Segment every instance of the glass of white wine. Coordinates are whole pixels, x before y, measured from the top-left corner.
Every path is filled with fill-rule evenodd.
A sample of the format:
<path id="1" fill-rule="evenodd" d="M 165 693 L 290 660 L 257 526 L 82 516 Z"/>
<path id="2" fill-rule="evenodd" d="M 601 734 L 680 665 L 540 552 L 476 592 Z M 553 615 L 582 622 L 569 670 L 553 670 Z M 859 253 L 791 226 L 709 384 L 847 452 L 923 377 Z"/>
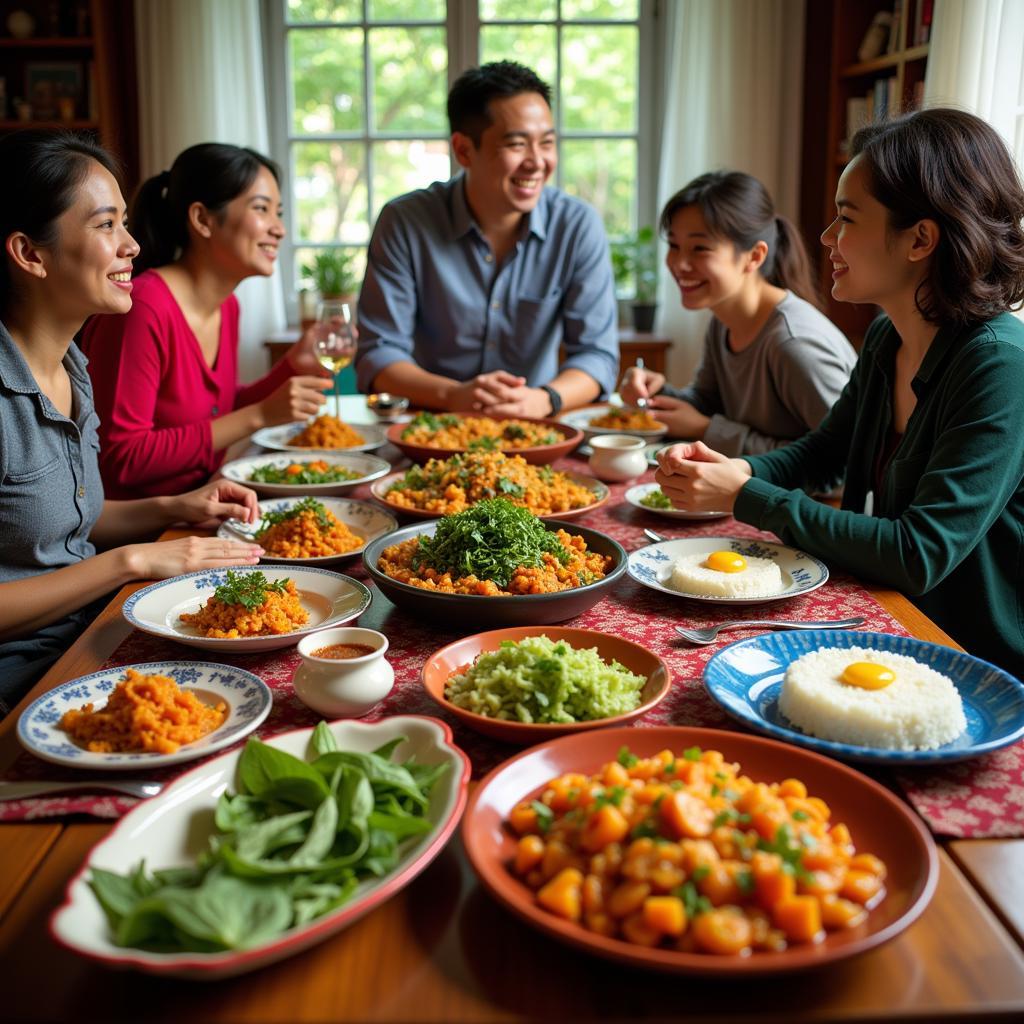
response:
<path id="1" fill-rule="evenodd" d="M 352 325 L 351 309 L 349 303 L 333 300 L 322 300 L 317 307 L 314 350 L 318 362 L 333 375 L 336 416 L 341 417 L 339 373 L 352 363 L 357 348 Z"/>

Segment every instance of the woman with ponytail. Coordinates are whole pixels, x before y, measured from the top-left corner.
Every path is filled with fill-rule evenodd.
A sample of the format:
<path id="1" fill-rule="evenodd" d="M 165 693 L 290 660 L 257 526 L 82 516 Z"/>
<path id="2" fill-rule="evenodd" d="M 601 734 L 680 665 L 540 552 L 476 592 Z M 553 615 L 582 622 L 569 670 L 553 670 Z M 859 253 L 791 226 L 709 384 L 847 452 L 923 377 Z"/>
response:
<path id="1" fill-rule="evenodd" d="M 713 172 L 698 177 L 667 201 L 659 225 L 668 242 L 667 266 L 679 288 L 685 309 L 709 309 L 714 316 L 706 332 L 703 355 L 692 384 L 683 390 L 666 386 L 663 375 L 638 368 L 628 370 L 620 390 L 626 403 L 647 397 L 659 420 L 667 423 L 673 436 L 704 440 L 707 444 L 730 455 L 764 452 L 786 444 L 816 427 L 838 397 L 857 358 L 847 339 L 821 312 L 806 251 L 792 223 L 776 213 L 767 190 L 756 178 L 741 172 Z"/>
<path id="2" fill-rule="evenodd" d="M 137 191 L 128 224 L 142 249 L 136 261 L 132 310 L 122 315 L 94 317 L 87 326 L 81 344 L 87 356 L 101 422 L 101 469 L 108 492 L 115 497 L 169 494 L 205 481 L 220 465 L 226 448 L 262 427 L 307 418 L 317 412 L 332 381 L 312 354 L 313 336 L 309 331 L 268 375 L 248 387 L 238 385 L 239 304 L 233 292 L 245 277 L 271 275 L 284 231 L 280 210 L 279 171 L 273 162 L 250 149 L 207 142 L 182 151 L 169 170 L 147 180 Z"/>
<path id="3" fill-rule="evenodd" d="M 0 140 L 0 428 L 0 717 L 8 712 L 85 627 L 111 592 L 129 581 L 172 577 L 189 571 L 255 564 L 262 549 L 252 544 L 199 536 L 161 543 L 137 543 L 176 522 L 198 523 L 233 516 L 252 522 L 258 514 L 254 492 L 224 480 L 178 496 L 126 501 L 106 501 L 97 463 L 97 419 L 84 358 L 71 340 L 89 314 L 127 314 L 132 304 L 131 268 L 139 248 L 124 224 L 125 209 L 111 156 L 88 138 L 65 132 L 37 130 L 13 133 Z"/>

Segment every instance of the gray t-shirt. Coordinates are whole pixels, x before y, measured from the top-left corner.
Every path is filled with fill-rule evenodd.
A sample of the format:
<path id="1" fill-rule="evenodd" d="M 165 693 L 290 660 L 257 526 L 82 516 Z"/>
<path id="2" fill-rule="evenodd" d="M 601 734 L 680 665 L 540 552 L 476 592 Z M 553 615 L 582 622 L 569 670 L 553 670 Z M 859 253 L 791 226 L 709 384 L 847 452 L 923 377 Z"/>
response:
<path id="1" fill-rule="evenodd" d="M 0 323 L 0 583 L 48 572 L 92 556 L 96 550 L 88 538 L 103 508 L 103 490 L 98 468 L 98 422 L 85 358 L 73 343 L 63 361 L 71 382 L 73 396 L 72 419 L 63 416 L 41 392 L 29 368 L 6 328 Z M 6 712 L 83 629 L 94 609 L 84 609 L 31 635 L 0 642 L 0 711 Z"/>
<path id="2" fill-rule="evenodd" d="M 703 355 L 692 384 L 683 390 L 666 386 L 662 393 L 687 400 L 711 420 L 703 441 L 711 448 L 728 456 L 762 453 L 787 444 L 816 427 L 838 398 L 856 362 L 856 352 L 839 329 L 812 305 L 788 291 L 753 342 L 739 353 L 729 350 L 728 328 L 714 317 L 706 333 Z"/>

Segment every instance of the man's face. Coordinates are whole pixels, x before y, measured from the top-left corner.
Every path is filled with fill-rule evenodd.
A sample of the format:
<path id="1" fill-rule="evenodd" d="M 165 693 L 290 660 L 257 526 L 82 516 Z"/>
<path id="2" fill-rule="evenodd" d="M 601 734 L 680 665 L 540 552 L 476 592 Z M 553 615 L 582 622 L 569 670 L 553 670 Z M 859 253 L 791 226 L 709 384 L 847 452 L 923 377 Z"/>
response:
<path id="1" fill-rule="evenodd" d="M 469 136 L 456 132 L 453 136 L 453 148 L 460 165 L 466 169 L 468 185 L 477 216 L 483 217 L 530 213 L 537 204 L 543 187 L 557 166 L 556 136 L 550 108 L 539 93 L 528 92 L 492 101 L 488 107 L 491 123 L 482 135 L 479 146 L 475 146 Z"/>

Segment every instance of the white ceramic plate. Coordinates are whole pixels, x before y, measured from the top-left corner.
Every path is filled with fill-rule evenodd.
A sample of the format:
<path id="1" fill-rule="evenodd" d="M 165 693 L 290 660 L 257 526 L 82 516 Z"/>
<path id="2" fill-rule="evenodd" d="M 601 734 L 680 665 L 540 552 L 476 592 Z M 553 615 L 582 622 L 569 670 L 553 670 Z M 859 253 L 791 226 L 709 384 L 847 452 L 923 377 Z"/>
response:
<path id="1" fill-rule="evenodd" d="M 37 757 L 54 763 L 94 770 L 142 770 L 176 764 L 205 756 L 237 741 L 255 729 L 267 717 L 272 705 L 272 694 L 266 684 L 255 674 L 230 666 L 205 662 L 165 661 L 116 667 L 93 673 L 61 684 L 40 697 L 22 713 L 17 726 L 18 737 L 23 746 Z M 182 690 L 190 691 L 205 704 L 227 703 L 228 711 L 224 723 L 208 735 L 169 754 L 147 753 L 93 753 L 78 746 L 58 727 L 63 713 L 91 702 L 96 709 L 104 706 L 111 693 L 129 668 L 145 675 L 163 675 L 172 678 Z"/>
<path id="2" fill-rule="evenodd" d="M 386 442 L 385 425 L 375 423 L 349 422 L 364 438 L 364 443 L 347 448 L 306 448 L 291 446 L 290 441 L 308 425 L 306 420 L 258 430 L 252 435 L 251 440 L 262 447 L 277 451 L 288 451 L 294 455 L 303 453 L 313 455 L 320 453 L 342 454 L 369 451 L 379 447 Z"/>
<path id="3" fill-rule="evenodd" d="M 606 404 L 601 406 L 593 406 L 564 413 L 558 417 L 560 421 L 584 432 L 584 439 L 588 441 L 595 436 L 605 434 L 622 434 L 644 438 L 652 441 L 664 437 L 668 430 L 667 426 L 657 430 L 627 429 L 615 427 L 591 427 L 591 421 L 604 415 L 612 408 L 619 409 L 624 407 Z M 650 410 L 652 416 L 657 417 L 657 410 Z"/>
<path id="4" fill-rule="evenodd" d="M 651 507 L 643 504 L 641 499 L 653 491 L 659 490 L 661 486 L 656 483 L 647 483 L 633 486 L 625 492 L 624 497 L 627 503 L 641 510 L 670 518 L 689 520 L 700 520 L 722 518 L 728 516 L 728 512 L 691 512 L 674 508 L 664 509 Z"/>
<path id="5" fill-rule="evenodd" d="M 371 593 L 363 584 L 347 576 L 320 567 L 261 565 L 257 570 L 239 566 L 238 572 L 262 571 L 269 581 L 293 579 L 300 596 L 300 602 L 309 614 L 307 625 L 286 634 L 228 639 L 206 638 L 179 621 L 183 612 L 195 613 L 225 580 L 227 570 L 198 571 L 153 584 L 131 595 L 123 606 L 124 616 L 133 627 L 156 636 L 206 650 L 243 653 L 278 649 L 293 645 L 305 635 L 326 627 L 340 625 L 356 618 L 370 605 Z"/>
<path id="6" fill-rule="evenodd" d="M 248 486 L 261 495 L 268 497 L 308 496 L 334 496 L 343 494 L 360 485 L 378 479 L 389 472 L 391 464 L 375 456 L 360 452 L 353 452 L 345 455 L 299 454 L 264 455 L 236 460 L 223 466 L 220 471 L 226 479 Z M 332 467 L 339 467 L 360 475 L 355 479 L 316 484 L 265 483 L 253 480 L 251 475 L 255 469 L 267 466 L 282 469 L 295 462 L 323 461 Z"/>
<path id="7" fill-rule="evenodd" d="M 202 764 L 178 778 L 158 796 L 145 801 L 122 818 L 111 833 L 93 848 L 66 890 L 64 901 L 50 919 L 51 934 L 58 943 L 78 954 L 114 968 L 132 968 L 149 973 L 208 980 L 238 975 L 294 955 L 343 929 L 406 886 L 440 852 L 454 830 L 465 807 L 470 768 L 468 758 L 453 743 L 450 728 L 435 718 L 397 715 L 376 723 L 338 721 L 328 724 L 340 749 L 367 753 L 397 737 L 406 737 L 393 756 L 398 762 L 413 757 L 423 765 L 444 762 L 451 766 L 432 789 L 427 815 L 434 826 L 429 833 L 407 842 L 398 865 L 382 878 L 363 881 L 347 903 L 327 915 L 288 932 L 274 941 L 241 952 L 160 954 L 115 946 L 104 914 L 86 881 L 91 866 L 124 873 L 144 859 L 149 870 L 188 865 L 205 849 L 216 803 L 226 788 L 237 789 L 235 773 L 242 750 L 231 751 Z M 312 729 L 306 728 L 279 735 L 267 741 L 274 747 L 305 758 Z"/>
<path id="8" fill-rule="evenodd" d="M 280 556 L 264 555 L 260 561 L 290 565 L 330 565 L 361 554 L 367 543 L 379 536 L 397 530 L 398 523 L 394 516 L 373 504 L 352 499 L 317 497 L 318 501 L 340 521 L 344 523 L 355 533 L 363 537 L 364 543 L 357 548 L 341 554 L 306 558 L 285 558 Z M 222 523 L 217 529 L 217 536 L 226 539 L 253 539 L 254 527 L 247 524 L 241 524 L 237 527 Z M 277 512 L 296 506 L 303 498 L 293 497 L 260 501 L 259 506 L 261 516 L 271 512 Z"/>
<path id="9" fill-rule="evenodd" d="M 673 596 L 711 603 L 731 605 L 752 605 L 792 598 L 815 590 L 827 581 L 829 573 L 824 563 L 807 553 L 776 543 L 724 537 L 701 537 L 676 539 L 650 545 L 630 553 L 628 561 L 628 574 L 643 586 Z M 679 556 L 699 553 L 708 554 L 719 550 L 736 552 L 746 557 L 770 558 L 778 564 L 783 577 L 783 589 L 774 595 L 752 598 L 730 597 L 713 597 L 687 593 L 671 588 L 668 584 L 674 562 Z"/>

